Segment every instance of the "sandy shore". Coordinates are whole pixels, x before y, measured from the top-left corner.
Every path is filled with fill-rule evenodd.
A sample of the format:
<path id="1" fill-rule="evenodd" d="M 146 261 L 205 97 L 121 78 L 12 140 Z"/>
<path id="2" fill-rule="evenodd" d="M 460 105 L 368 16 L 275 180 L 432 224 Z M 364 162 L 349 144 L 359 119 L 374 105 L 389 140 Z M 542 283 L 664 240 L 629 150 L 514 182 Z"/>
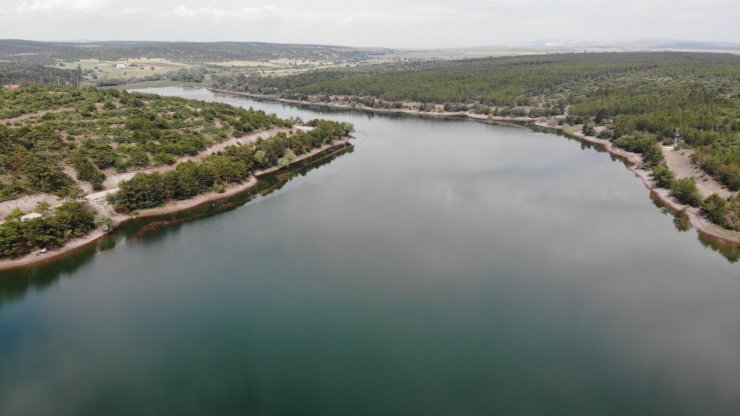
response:
<path id="1" fill-rule="evenodd" d="M 740 232 L 725 229 L 708 221 L 701 213 L 700 209 L 682 204 L 670 195 L 670 191 L 656 187 L 650 176 L 651 172 L 641 168 L 642 160 L 639 155 L 614 146 L 609 140 L 584 135 L 577 131 L 574 136 L 579 139 L 603 146 L 609 153 L 622 159 L 626 167 L 635 174 L 660 202 L 675 213 L 683 213 L 691 225 L 700 233 L 740 247 Z M 315 105 L 338 109 L 359 110 L 380 113 L 392 113 L 431 117 L 454 118 L 464 117 L 478 121 L 510 122 L 515 123 L 528 122 L 553 131 L 566 131 L 562 126 L 548 124 L 545 118 L 535 119 L 528 117 L 493 117 L 465 112 L 424 112 L 408 109 L 379 109 L 368 107 L 329 103 L 318 103 L 280 98 L 257 94 L 233 92 L 213 89 L 216 92 L 299 105 Z M 226 189 L 223 193 L 212 192 L 181 201 L 173 201 L 162 207 L 138 211 L 136 215 L 117 214 L 114 219 L 118 224 L 134 219 L 174 213 L 183 211 L 245 192 L 256 185 L 258 177 L 284 168 L 284 165 L 255 172 L 246 182 Z M 84 237 L 69 242 L 64 246 L 39 256 L 32 254 L 13 260 L 0 261 L 0 270 L 19 268 L 34 264 L 42 263 L 84 247 L 95 242 L 107 233 L 97 230 Z M 323 146 L 296 158 L 293 163 L 301 161 L 336 147 L 342 146 L 348 143 L 349 137 Z M 244 142 L 254 140 L 259 135 L 266 135 L 270 132 L 260 132 L 251 137 L 234 138 L 221 143 L 224 147 L 233 141 L 240 140 Z M 724 196 L 728 191 L 722 187 Z M 207 153 L 213 152 L 209 147 Z M 196 158 L 204 157 L 199 154 Z M 711 185 L 712 190 L 717 188 Z"/>
<path id="2" fill-rule="evenodd" d="M 401 114 L 431 117 L 447 118 L 452 117 L 464 117 L 476 120 L 486 121 L 487 120 L 505 122 L 533 122 L 535 119 L 528 117 L 514 117 L 492 116 L 468 112 L 453 112 L 445 111 L 425 112 L 418 110 L 405 108 L 397 109 L 387 109 L 370 107 L 359 105 L 304 101 L 292 99 L 286 99 L 268 95 L 240 92 L 234 92 L 225 90 L 213 89 L 209 89 L 214 92 L 247 97 L 259 100 L 272 101 L 305 106 L 316 106 L 348 110 L 358 110 L 378 113 L 395 114 Z"/>
<path id="3" fill-rule="evenodd" d="M 671 195 L 669 190 L 657 187 L 651 177 L 651 170 L 641 169 L 642 161 L 641 155 L 616 147 L 608 140 L 586 135 L 580 132 L 573 133 L 573 135 L 582 140 L 601 145 L 611 154 L 619 157 L 624 161 L 627 168 L 634 173 L 662 204 L 668 209 L 677 214 L 684 213 L 692 227 L 696 228 L 699 233 L 716 238 L 732 245 L 740 246 L 740 232 L 726 229 L 712 223 L 703 216 L 700 209 L 683 204 Z M 564 130 L 563 126 L 553 126 L 541 121 L 537 121 L 536 126 L 557 130 Z"/>
<path id="4" fill-rule="evenodd" d="M 671 196 L 669 190 L 656 187 L 650 176 L 651 171 L 639 168 L 642 164 L 641 156 L 612 145 L 611 141 L 591 136 L 586 136 L 578 132 L 573 135 L 578 139 L 601 145 L 611 154 L 624 160 L 626 167 L 633 172 L 643 183 L 665 206 L 676 214 L 681 213 L 685 214 L 690 224 L 700 233 L 720 240 L 733 245 L 740 246 L 740 232 L 725 229 L 707 220 L 702 214 L 699 208 L 692 207 L 681 203 Z M 425 112 L 409 109 L 380 109 L 356 105 L 303 101 L 250 93 L 233 92 L 224 90 L 211 89 L 215 92 L 243 96 L 254 99 L 280 102 L 299 105 L 312 105 L 338 109 L 367 111 L 376 113 L 403 114 L 428 117 L 453 118 L 466 118 L 478 121 L 490 121 L 502 123 L 533 123 L 539 127 L 556 131 L 565 131 L 563 126 L 549 124 L 547 118 L 513 117 L 489 116 L 467 112 Z M 697 180 L 697 185 L 704 196 L 716 192 L 725 197 L 734 194 L 700 171 Z M 678 170 L 677 177 L 681 178 L 689 175 L 690 170 L 695 168 L 686 165 L 686 158 L 678 159 L 682 155 L 678 153 L 670 154 L 673 150 L 668 151 L 664 150 L 670 167 Z"/>
<path id="5" fill-rule="evenodd" d="M 668 167 L 672 170 L 678 179 L 689 177 L 694 177 L 699 191 L 704 199 L 713 193 L 716 193 L 725 198 L 736 194 L 722 185 L 715 179 L 704 172 L 696 165 L 691 162 L 691 156 L 696 152 L 691 149 L 682 149 L 676 150 L 671 146 L 661 146 L 664 157 Z"/>
<path id="6" fill-rule="evenodd" d="M 36 265 L 48 262 L 66 254 L 70 254 L 78 250 L 86 247 L 94 243 L 108 233 L 99 229 L 97 229 L 80 238 L 68 241 L 63 247 L 51 250 L 44 254 L 30 254 L 16 259 L 0 261 L 0 271 L 10 269 L 21 268 L 30 265 Z"/>
<path id="7" fill-rule="evenodd" d="M 150 217 L 181 212 L 243 193 L 257 185 L 259 177 L 276 172 L 289 166 L 277 166 L 267 169 L 255 171 L 244 183 L 228 187 L 223 193 L 214 192 L 198 195 L 187 200 L 171 201 L 161 207 L 137 211 L 135 214 L 115 214 L 114 222 L 119 225 L 134 219 Z M 108 232 L 98 229 L 85 236 L 68 242 L 62 247 L 53 249 L 44 254 L 40 255 L 33 253 L 16 259 L 0 261 L 0 270 L 16 269 L 47 262 L 63 255 L 72 253 L 80 249 L 90 246 L 105 236 Z M 292 163 L 300 162 L 318 155 L 332 149 L 342 147 L 349 143 L 350 137 L 345 137 L 296 157 Z"/>

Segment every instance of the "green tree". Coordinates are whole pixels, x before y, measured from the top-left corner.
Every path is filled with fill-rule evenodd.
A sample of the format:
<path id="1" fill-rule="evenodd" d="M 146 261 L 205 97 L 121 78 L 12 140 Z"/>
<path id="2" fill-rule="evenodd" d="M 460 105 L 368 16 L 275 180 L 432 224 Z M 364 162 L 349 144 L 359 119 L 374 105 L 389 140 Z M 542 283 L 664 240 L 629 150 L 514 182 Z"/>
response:
<path id="1" fill-rule="evenodd" d="M 51 212 L 51 206 L 48 202 L 44 201 L 39 201 L 36 205 L 35 211 L 43 215 L 44 216 L 48 216 Z"/>
<path id="2" fill-rule="evenodd" d="M 691 177 L 679 179 L 674 181 L 672 188 L 672 193 L 680 202 L 696 207 L 700 206 L 701 201 L 701 196 L 698 191 L 695 179 Z"/>
<path id="3" fill-rule="evenodd" d="M 714 193 L 701 202 L 701 211 L 714 223 L 720 225 L 724 225 L 724 218 L 727 212 L 727 201 L 716 193 Z"/>
<path id="4" fill-rule="evenodd" d="M 10 221 L 19 220 L 24 214 L 22 210 L 16 206 L 5 218 L 6 221 Z"/>
<path id="5" fill-rule="evenodd" d="M 93 222 L 96 227 L 103 227 L 105 231 L 110 231 L 113 223 L 113 219 L 109 216 L 103 215 L 96 215 Z"/>
<path id="6" fill-rule="evenodd" d="M 673 183 L 675 179 L 675 174 L 669 169 L 665 163 L 660 163 L 654 168 L 651 176 L 654 180 L 657 186 L 667 189 L 671 189 Z"/>
<path id="7" fill-rule="evenodd" d="M 729 229 L 740 231 L 740 200 L 737 196 L 728 198 L 727 203 L 725 209 L 724 226 Z"/>

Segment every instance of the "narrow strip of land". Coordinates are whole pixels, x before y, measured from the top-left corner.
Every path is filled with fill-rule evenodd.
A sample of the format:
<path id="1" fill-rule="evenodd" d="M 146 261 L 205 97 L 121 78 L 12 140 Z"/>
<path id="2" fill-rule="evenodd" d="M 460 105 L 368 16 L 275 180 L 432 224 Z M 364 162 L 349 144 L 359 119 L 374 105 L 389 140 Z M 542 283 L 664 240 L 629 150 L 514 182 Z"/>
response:
<path id="1" fill-rule="evenodd" d="M 291 165 L 280 165 L 269 168 L 255 171 L 246 181 L 226 188 L 224 192 L 210 192 L 192 197 L 186 200 L 170 201 L 163 206 L 139 211 L 129 214 L 117 213 L 105 198 L 107 194 L 116 190 L 108 190 L 91 194 L 86 196 L 96 211 L 112 215 L 115 223 L 120 225 L 133 219 L 157 216 L 176 213 L 237 195 L 247 191 L 256 186 L 260 177 L 289 167 Z M 69 241 L 62 247 L 53 249 L 43 254 L 33 253 L 16 259 L 0 261 L 0 270 L 19 268 L 48 261 L 92 244 L 107 234 L 104 230 L 97 229 L 84 237 Z M 346 146 L 349 142 L 350 136 L 328 143 L 296 157 L 290 164 L 294 164 L 315 157 L 332 149 Z"/>

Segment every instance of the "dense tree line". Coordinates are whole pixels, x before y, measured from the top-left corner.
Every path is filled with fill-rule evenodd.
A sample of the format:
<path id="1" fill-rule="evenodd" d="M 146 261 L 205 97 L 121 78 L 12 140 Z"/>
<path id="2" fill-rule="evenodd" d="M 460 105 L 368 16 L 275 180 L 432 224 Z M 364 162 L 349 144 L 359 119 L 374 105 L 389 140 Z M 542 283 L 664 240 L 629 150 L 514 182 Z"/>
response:
<path id="1" fill-rule="evenodd" d="M 29 62 L 25 60 L 14 60 L 5 62 L 0 61 L 0 86 L 8 84 L 42 83 L 45 84 L 76 84 L 81 77 L 79 69 L 68 70 L 64 70 L 43 65 L 41 63 Z"/>
<path id="2" fill-rule="evenodd" d="M 199 162 L 187 162 L 178 164 L 175 169 L 164 173 L 139 173 L 130 180 L 122 182 L 117 193 L 109 198 L 117 210 L 126 212 L 158 206 L 169 200 L 183 200 L 205 192 L 222 190 L 226 185 L 242 182 L 251 175 L 254 170 L 263 169 L 279 165 L 287 165 L 296 157 L 318 147 L 349 134 L 353 129 L 351 124 L 319 120 L 308 123 L 314 127 L 309 131 L 298 131 L 291 135 L 281 133 L 266 139 L 260 139 L 246 145 L 226 147 L 223 151 L 208 156 Z"/>
<path id="3" fill-rule="evenodd" d="M 646 167 L 655 169 L 655 178 L 683 201 L 695 205 L 700 204 L 687 181 L 675 181 L 662 159 L 659 143 L 672 141 L 675 133 L 679 132 L 682 145 L 696 150 L 693 159 L 698 166 L 733 191 L 740 189 L 740 56 L 725 54 L 659 52 L 655 53 L 608 53 L 547 55 L 374 65 L 356 68 L 321 70 L 284 77 L 240 76 L 216 78 L 213 83 L 220 88 L 312 101 L 349 103 L 373 108 L 407 108 L 425 111 L 438 111 L 439 107 L 447 111 L 521 117 L 549 117 L 559 115 L 558 124 L 581 125 L 584 134 L 613 140 L 616 145 L 642 155 Z"/>
<path id="4" fill-rule="evenodd" d="M 385 53 L 387 50 L 379 48 L 358 48 L 335 46 L 284 44 L 276 44 L 256 42 L 161 42 L 139 41 L 87 42 L 80 43 L 70 42 L 46 42 L 5 39 L 0 41 L 0 57 L 34 56 L 47 61 L 89 59 L 116 60 L 137 57 L 164 58 L 181 62 L 213 62 L 237 60 L 265 60 L 286 58 L 293 59 L 308 59 L 316 61 L 355 61 L 365 59 L 371 54 Z"/>
<path id="5" fill-rule="evenodd" d="M 699 147 L 697 152 L 692 157 L 694 161 L 703 170 L 716 178 L 730 189 L 736 191 L 740 189 L 740 140 L 726 139 L 725 141 L 712 143 L 708 146 Z"/>
<path id="6" fill-rule="evenodd" d="M 663 154 L 658 143 L 657 143 L 653 137 L 639 133 L 622 136 L 614 140 L 613 143 L 617 146 L 631 152 L 641 154 L 645 167 L 652 168 L 656 166 L 664 160 Z"/>
<path id="7" fill-rule="evenodd" d="M 657 140 L 670 139 L 678 128 L 685 143 L 698 149 L 695 160 L 702 168 L 733 190 L 740 189 L 740 57 L 728 54 L 664 53 L 613 53 L 548 55 L 475 59 L 451 61 L 377 65 L 356 68 L 321 70 L 285 77 L 240 76 L 216 78 L 213 83 L 220 88 L 281 96 L 287 98 L 322 101 L 340 100 L 374 108 L 394 108 L 416 102 L 412 108 L 424 111 L 436 111 L 432 103 L 442 105 L 446 111 L 465 111 L 502 116 L 547 117 L 566 113 L 610 128 L 604 135 L 615 138 L 639 132 L 651 134 Z"/>
<path id="8" fill-rule="evenodd" d="M 204 68 L 182 68 L 169 74 L 168 75 L 169 79 L 174 81 L 189 82 L 202 83 L 204 80 L 208 70 Z"/>
<path id="9" fill-rule="evenodd" d="M 206 76 L 209 72 L 209 69 L 201 67 L 196 67 L 192 68 L 184 68 L 164 74 L 151 74 L 139 77 L 123 77 L 98 80 L 95 74 L 92 74 L 95 86 L 102 87 L 123 86 L 129 84 L 135 84 L 139 83 L 164 80 L 168 79 L 172 81 L 177 81 L 185 83 L 202 83 L 206 80 Z"/>
<path id="10" fill-rule="evenodd" d="M 717 194 L 713 194 L 701 202 L 701 208 L 703 213 L 713 222 L 733 230 L 740 231 L 740 198 L 736 197 L 725 199 Z"/>
<path id="11" fill-rule="evenodd" d="M 48 207 L 40 207 L 41 217 L 25 221 L 20 220 L 20 213 L 11 216 L 0 224 L 0 258 L 9 258 L 21 256 L 32 252 L 38 249 L 59 247 L 69 240 L 83 236 L 95 228 L 95 214 L 84 202 L 74 201 L 69 201 L 52 210 Z"/>
<path id="12" fill-rule="evenodd" d="M 651 176 L 657 186 L 661 188 L 669 189 L 672 195 L 682 203 L 694 207 L 699 207 L 706 218 L 712 222 L 731 230 L 740 231 L 740 199 L 736 196 L 731 196 L 726 199 L 715 193 L 703 199 L 697 187 L 695 179 L 692 177 L 677 179 L 672 171 L 668 168 L 663 161 L 654 166 Z"/>
<path id="13" fill-rule="evenodd" d="M 216 79 L 216 87 L 259 93 L 276 93 L 285 96 L 335 95 L 375 97 L 390 101 L 409 100 L 444 104 L 448 102 L 515 106 L 535 103 L 545 97 L 562 99 L 573 105 L 584 97 L 600 94 L 607 90 L 601 87 L 607 82 L 607 87 L 619 86 L 621 82 L 635 79 L 643 81 L 660 77 L 698 78 L 707 76 L 725 87 L 732 83 L 740 58 L 730 55 L 675 53 L 603 53 L 599 54 L 570 54 L 488 58 L 451 61 L 417 62 L 400 64 L 385 64 L 351 68 L 320 70 L 284 77 L 240 76 Z"/>

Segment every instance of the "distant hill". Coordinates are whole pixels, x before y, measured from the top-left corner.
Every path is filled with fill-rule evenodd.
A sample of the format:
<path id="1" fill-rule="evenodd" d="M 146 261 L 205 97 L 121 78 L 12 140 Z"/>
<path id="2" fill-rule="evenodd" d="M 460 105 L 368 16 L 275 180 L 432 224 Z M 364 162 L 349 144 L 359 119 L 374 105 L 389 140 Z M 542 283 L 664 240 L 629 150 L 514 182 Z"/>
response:
<path id="1" fill-rule="evenodd" d="M 735 51 L 740 52 L 740 44 L 736 43 L 722 42 L 694 42 L 688 41 L 686 42 L 681 42 L 665 44 L 655 47 L 655 49 L 689 50 L 726 51 Z"/>
<path id="2" fill-rule="evenodd" d="M 544 51 L 551 52 L 606 51 L 660 51 L 671 50 L 740 52 L 740 43 L 713 41 L 698 41 L 675 39 L 643 39 L 620 41 L 571 40 L 554 38 L 548 38 L 524 43 L 501 45 L 492 45 L 479 48 L 468 48 L 472 49 L 483 49 L 540 52 Z"/>
<path id="3" fill-rule="evenodd" d="M 73 42 L 43 42 L 23 40 L 6 39 L 0 41 L 0 59 L 7 59 L 11 58 L 37 61 L 91 59 L 113 60 L 136 57 L 161 58 L 184 62 L 213 62 L 238 60 L 303 59 L 315 61 L 332 62 L 355 61 L 367 59 L 372 56 L 388 53 L 391 49 L 379 48 L 357 48 L 340 46 L 283 44 L 252 42 L 163 42 L 129 41 Z"/>
<path id="4" fill-rule="evenodd" d="M 75 84 L 80 78 L 80 72 L 76 69 L 60 69 L 46 66 L 36 63 L 0 62 L 0 86 L 13 83 L 43 83 L 47 84 L 68 83 Z"/>

